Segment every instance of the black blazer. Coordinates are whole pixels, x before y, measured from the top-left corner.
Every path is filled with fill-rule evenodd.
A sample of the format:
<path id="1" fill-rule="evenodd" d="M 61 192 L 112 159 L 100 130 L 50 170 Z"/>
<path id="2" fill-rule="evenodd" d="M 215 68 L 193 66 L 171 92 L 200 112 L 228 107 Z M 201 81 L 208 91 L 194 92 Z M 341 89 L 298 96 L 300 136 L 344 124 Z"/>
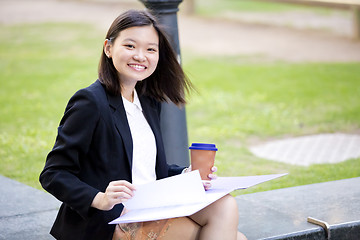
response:
<path id="1" fill-rule="evenodd" d="M 63 117 L 58 128 L 58 133 L 54 147 L 47 157 L 44 169 L 40 175 L 40 181 L 44 189 L 63 202 L 51 231 L 52 235 L 57 239 L 88 239 L 112 239 L 115 226 L 107 224 L 112 220 L 119 217 L 123 208 L 122 204 L 116 205 L 111 211 L 100 211 L 90 206 L 96 194 L 100 191 L 104 192 L 110 181 L 123 180 L 132 181 L 132 138 L 121 96 L 117 97 L 108 94 L 98 79 L 97 81 L 88 87 L 80 90 L 74 94 L 67 106 Z M 178 174 L 184 169 L 175 165 L 167 166 L 160 128 L 160 112 L 161 104 L 145 96 L 139 96 L 145 116 L 155 136 L 157 149 L 156 168 L 156 174 L 158 179 Z"/>

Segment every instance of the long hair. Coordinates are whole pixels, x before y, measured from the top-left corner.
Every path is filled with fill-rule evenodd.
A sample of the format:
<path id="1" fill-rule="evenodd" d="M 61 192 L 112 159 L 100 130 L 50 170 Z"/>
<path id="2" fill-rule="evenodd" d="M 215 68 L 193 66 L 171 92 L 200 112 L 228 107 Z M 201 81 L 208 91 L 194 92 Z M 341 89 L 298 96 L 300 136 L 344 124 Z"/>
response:
<path id="1" fill-rule="evenodd" d="M 177 59 L 177 57 L 165 33 L 153 15 L 146 11 L 134 10 L 130 10 L 125 12 L 116 18 L 110 27 L 105 38 L 113 42 L 115 41 L 121 31 L 131 27 L 142 26 L 153 26 L 157 33 L 159 38 L 159 58 L 157 66 L 153 74 L 141 81 L 137 82 L 136 89 L 139 95 L 145 95 L 151 97 L 160 102 L 169 102 L 170 101 L 179 106 L 186 103 L 185 96 L 185 92 L 189 92 L 192 87 L 191 84 L 186 77 Z M 98 76 L 101 83 L 104 84 L 109 93 L 116 96 L 121 95 L 121 86 L 119 77 L 117 71 L 114 66 L 111 58 L 108 58 L 102 50 L 98 72 Z"/>

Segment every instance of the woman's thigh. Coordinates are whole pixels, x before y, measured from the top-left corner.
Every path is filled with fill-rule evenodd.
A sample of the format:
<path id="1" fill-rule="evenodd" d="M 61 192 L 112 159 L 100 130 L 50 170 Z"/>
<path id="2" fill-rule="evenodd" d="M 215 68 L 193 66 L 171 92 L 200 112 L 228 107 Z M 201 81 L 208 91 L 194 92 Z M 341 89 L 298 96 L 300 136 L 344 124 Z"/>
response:
<path id="1" fill-rule="evenodd" d="M 161 239 L 164 240 L 172 240 L 176 239 L 187 240 L 195 240 L 199 238 L 200 231 L 201 229 L 200 225 L 199 225 L 189 218 L 187 217 L 178 217 L 180 218 L 175 218 L 171 220 L 171 224 L 169 228 L 165 234 Z"/>

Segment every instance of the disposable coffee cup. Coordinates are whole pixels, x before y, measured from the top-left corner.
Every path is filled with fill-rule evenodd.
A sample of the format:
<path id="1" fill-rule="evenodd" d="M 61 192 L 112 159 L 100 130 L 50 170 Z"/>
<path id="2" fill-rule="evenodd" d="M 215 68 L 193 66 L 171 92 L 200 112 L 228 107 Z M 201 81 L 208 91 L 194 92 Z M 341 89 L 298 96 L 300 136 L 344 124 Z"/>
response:
<path id="1" fill-rule="evenodd" d="M 191 143 L 193 144 L 189 147 L 190 151 L 191 161 L 191 166 L 192 170 L 199 170 L 200 174 L 202 180 L 212 180 L 207 176 L 211 173 L 212 173 L 211 169 L 214 165 L 215 157 L 217 149 L 215 144 L 199 143 Z"/>

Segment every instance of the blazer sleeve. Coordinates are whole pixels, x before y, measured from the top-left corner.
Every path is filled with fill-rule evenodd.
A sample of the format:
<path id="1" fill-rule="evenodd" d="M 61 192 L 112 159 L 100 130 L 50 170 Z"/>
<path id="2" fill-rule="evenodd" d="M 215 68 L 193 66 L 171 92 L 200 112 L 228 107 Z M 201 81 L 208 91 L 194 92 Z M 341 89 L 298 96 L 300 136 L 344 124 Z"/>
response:
<path id="1" fill-rule="evenodd" d="M 168 165 L 168 172 L 169 176 L 173 176 L 175 175 L 183 173 L 181 172 L 187 167 L 177 166 L 179 165 L 171 164 L 173 165 Z"/>
<path id="2" fill-rule="evenodd" d="M 83 89 L 77 92 L 70 100 L 67 106 L 63 117 L 58 128 L 58 133 L 54 147 L 47 157 L 44 169 L 40 175 L 40 181 L 44 189 L 69 206 L 84 218 L 88 217 L 91 204 L 95 196 L 100 191 L 80 180 L 79 176 L 81 165 L 80 161 L 82 156 L 86 156 L 90 146 L 94 130 L 100 118 L 100 114 L 98 108 L 95 98 L 90 91 Z"/>

